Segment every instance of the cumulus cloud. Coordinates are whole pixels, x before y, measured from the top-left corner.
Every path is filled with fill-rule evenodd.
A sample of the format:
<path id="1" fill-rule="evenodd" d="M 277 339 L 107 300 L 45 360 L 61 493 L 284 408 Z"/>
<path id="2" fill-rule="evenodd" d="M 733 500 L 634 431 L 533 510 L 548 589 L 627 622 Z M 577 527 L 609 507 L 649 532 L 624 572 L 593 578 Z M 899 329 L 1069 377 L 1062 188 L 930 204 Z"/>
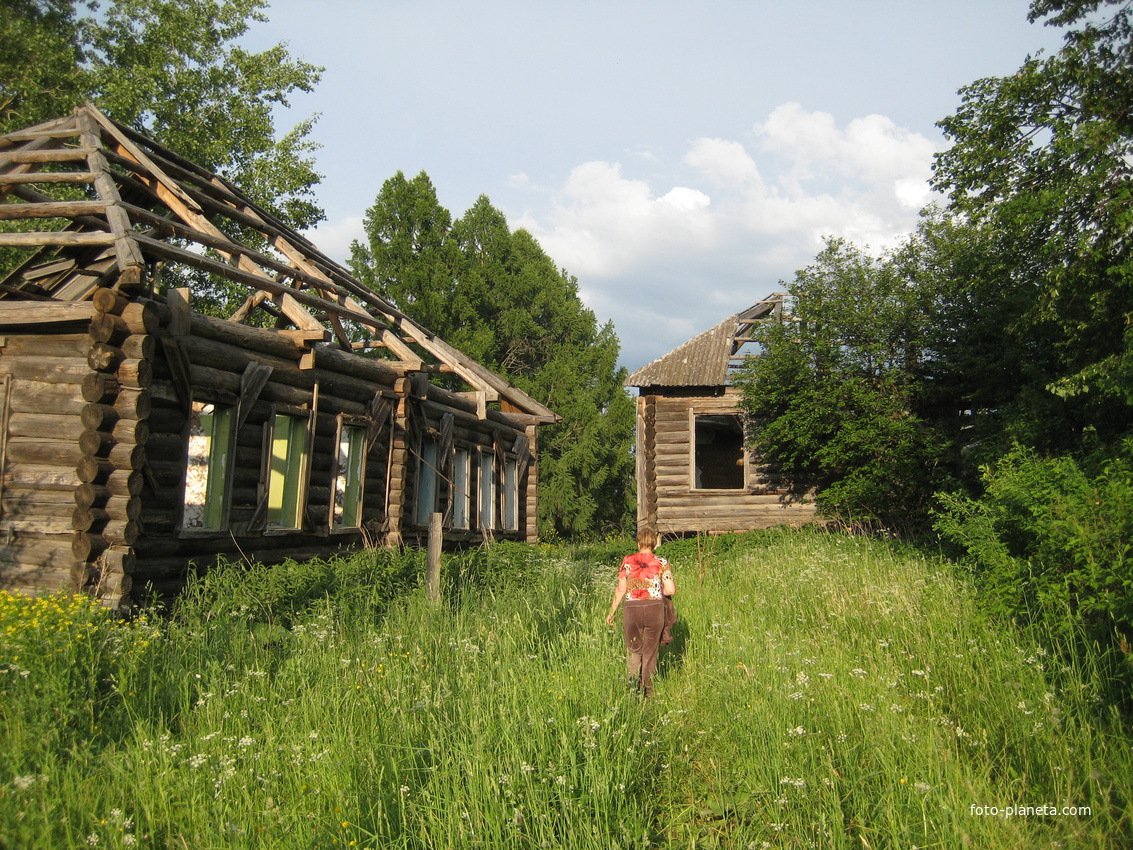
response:
<path id="1" fill-rule="evenodd" d="M 354 240 L 365 242 L 364 218 L 360 216 L 342 218 L 335 222 L 325 221 L 305 232 L 306 237 L 326 256 L 344 265 L 350 256 L 350 246 Z"/>
<path id="2" fill-rule="evenodd" d="M 711 230 L 707 215 L 712 199 L 705 192 L 687 187 L 672 187 L 661 197 L 656 196 L 647 182 L 624 177 L 619 163 L 597 161 L 580 164 L 571 171 L 547 221 L 540 221 L 529 216 L 517 222 L 536 236 L 545 250 L 561 264 L 579 276 L 610 277 L 624 272 L 648 258 L 678 252 L 705 250 Z"/>
<path id="3" fill-rule="evenodd" d="M 515 224 L 529 229 L 556 262 L 580 278 L 580 294 L 600 318 L 612 318 L 623 345 L 623 361 L 633 370 L 775 290 L 812 260 L 826 236 L 842 236 L 864 247 L 882 248 L 892 244 L 915 226 L 917 213 L 930 200 L 928 181 L 935 143 L 877 114 L 858 118 L 841 127 L 832 115 L 788 103 L 775 108 L 746 141 L 704 137 L 693 140 L 679 163 L 667 163 L 668 184 L 625 175 L 620 162 L 586 162 L 572 169 L 548 214 L 528 214 Z"/>

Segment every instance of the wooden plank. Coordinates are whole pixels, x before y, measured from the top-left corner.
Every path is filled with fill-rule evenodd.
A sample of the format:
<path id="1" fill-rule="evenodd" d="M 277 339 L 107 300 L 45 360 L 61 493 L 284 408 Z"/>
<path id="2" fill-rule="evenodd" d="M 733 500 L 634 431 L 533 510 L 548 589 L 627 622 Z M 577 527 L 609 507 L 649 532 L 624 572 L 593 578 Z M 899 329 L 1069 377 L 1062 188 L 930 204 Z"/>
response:
<path id="1" fill-rule="evenodd" d="M 0 300 L 0 327 L 10 327 L 30 325 L 90 321 L 94 313 L 94 306 L 89 302 L 57 302 Z"/>
<path id="2" fill-rule="evenodd" d="M 86 215 L 103 215 L 109 204 L 101 200 L 88 200 L 86 201 L 65 201 L 15 204 L 17 203 L 0 204 L 0 220 L 18 220 L 34 218 L 68 218 Z"/>

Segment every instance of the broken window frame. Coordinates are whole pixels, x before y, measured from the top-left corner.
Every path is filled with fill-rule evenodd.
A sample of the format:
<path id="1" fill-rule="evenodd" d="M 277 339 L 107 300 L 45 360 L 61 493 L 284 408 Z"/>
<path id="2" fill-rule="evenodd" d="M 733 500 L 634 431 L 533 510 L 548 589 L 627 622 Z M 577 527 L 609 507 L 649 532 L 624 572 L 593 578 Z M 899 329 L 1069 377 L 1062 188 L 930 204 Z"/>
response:
<path id="1" fill-rule="evenodd" d="M 738 413 L 721 413 L 700 411 L 689 409 L 689 487 L 692 492 L 700 493 L 709 492 L 743 492 L 749 489 L 749 474 L 751 466 L 746 446 L 746 438 L 742 416 Z M 703 462 L 707 460 L 706 453 L 697 448 L 702 444 L 698 437 L 698 424 L 703 423 L 706 427 L 711 421 L 726 419 L 733 420 L 739 427 L 738 434 L 739 438 L 738 451 L 731 454 L 740 470 L 734 486 L 703 486 L 704 472 Z M 729 475 L 718 472 L 713 474 L 710 483 L 718 484 L 726 480 L 732 480 L 733 472 Z M 720 423 L 715 426 L 716 431 L 723 430 Z"/>
<path id="2" fill-rule="evenodd" d="M 357 531 L 362 526 L 367 465 L 367 437 L 369 424 L 367 420 L 339 414 L 336 434 L 334 459 L 330 479 L 330 502 L 328 514 L 328 525 L 331 533 L 337 533 Z M 344 439 L 347 447 L 345 458 L 343 451 Z"/>
<path id="3" fill-rule="evenodd" d="M 228 530 L 231 495 L 231 484 L 235 462 L 236 406 L 201 398 L 192 400 L 185 447 L 185 472 L 182 483 L 180 533 L 194 535 L 199 534 L 222 533 Z M 197 506 L 189 504 L 191 482 L 190 467 L 204 467 L 204 501 L 201 507 L 201 523 L 189 525 L 190 509 Z M 203 455 L 194 455 L 192 447 L 195 436 L 207 439 L 207 449 Z M 207 427 L 200 421 L 203 416 L 208 416 L 207 433 L 194 434 L 194 418 L 204 432 Z M 192 463 L 192 458 L 200 456 L 205 459 L 199 463 Z M 211 407 L 211 412 L 204 411 Z"/>

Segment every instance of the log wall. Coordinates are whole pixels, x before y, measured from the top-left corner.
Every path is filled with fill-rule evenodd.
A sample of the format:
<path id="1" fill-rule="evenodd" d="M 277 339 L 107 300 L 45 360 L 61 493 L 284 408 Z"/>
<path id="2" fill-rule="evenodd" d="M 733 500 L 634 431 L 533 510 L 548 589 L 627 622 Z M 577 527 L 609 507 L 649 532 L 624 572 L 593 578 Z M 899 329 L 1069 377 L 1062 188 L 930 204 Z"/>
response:
<path id="1" fill-rule="evenodd" d="M 693 487 L 693 415 L 733 415 L 739 412 L 737 391 L 728 389 L 723 396 L 682 397 L 644 396 L 638 398 L 637 470 L 639 523 L 652 525 L 664 534 L 743 531 L 780 525 L 801 525 L 814 517 L 813 505 L 789 500 L 787 490 L 782 488 L 773 468 L 756 464 L 748 455 L 747 486 L 743 489 L 717 490 L 699 490 Z"/>
<path id="2" fill-rule="evenodd" d="M 451 528 L 451 449 L 456 446 L 504 457 L 525 437 L 532 457 L 518 488 L 519 528 L 504 533 L 498 520 L 491 537 L 536 540 L 535 426 L 523 415 L 489 409 L 479 400 L 407 377 L 401 364 L 363 358 L 324 346 L 308 347 L 300 337 L 190 313 L 187 302 L 132 298 L 102 288 L 90 302 L 69 303 L 63 312 L 51 301 L 37 323 L 35 302 L 22 302 L 6 327 L 0 315 L 0 473 L 0 586 L 32 591 L 87 591 L 118 607 L 175 595 L 191 569 L 212 567 L 219 559 L 271 561 L 320 556 L 366 544 L 425 543 L 428 528 L 415 520 L 418 461 L 413 433 L 448 437 L 437 488 L 448 522 L 444 536 L 449 543 L 480 541 L 477 498 L 470 500 L 471 528 Z M 238 421 L 230 461 L 229 509 L 224 530 L 182 529 L 191 402 L 230 404 Z M 276 412 L 300 414 L 312 421 L 302 529 L 265 530 L 265 441 Z M 331 520 L 340 418 L 368 426 L 361 528 L 332 530 Z M 502 487 L 497 486 L 497 514 L 502 516 Z"/>

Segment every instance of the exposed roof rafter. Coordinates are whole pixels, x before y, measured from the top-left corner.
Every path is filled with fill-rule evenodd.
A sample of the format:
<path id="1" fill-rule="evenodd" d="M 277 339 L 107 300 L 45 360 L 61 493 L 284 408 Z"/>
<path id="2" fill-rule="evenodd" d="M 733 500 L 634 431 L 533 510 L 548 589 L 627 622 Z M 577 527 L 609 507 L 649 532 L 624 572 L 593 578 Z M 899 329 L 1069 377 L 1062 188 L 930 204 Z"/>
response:
<path id="1" fill-rule="evenodd" d="M 241 322 L 270 305 L 272 314 L 303 332 L 303 339 L 333 339 L 340 349 L 354 350 L 348 325 L 360 326 L 367 337 L 384 345 L 403 368 L 413 371 L 454 373 L 491 401 L 502 400 L 547 422 L 559 418 L 549 409 L 420 326 L 355 279 L 303 236 L 257 205 L 232 184 L 85 104 L 69 116 L 0 137 L 0 220 L 23 222 L 20 231 L 0 233 L 0 245 L 39 249 L 0 284 L 0 298 L 49 298 L 65 301 L 89 300 L 95 288 L 108 285 L 134 295 L 153 285 L 153 269 L 161 263 L 179 263 L 248 288 L 249 296 L 230 319 Z"/>

